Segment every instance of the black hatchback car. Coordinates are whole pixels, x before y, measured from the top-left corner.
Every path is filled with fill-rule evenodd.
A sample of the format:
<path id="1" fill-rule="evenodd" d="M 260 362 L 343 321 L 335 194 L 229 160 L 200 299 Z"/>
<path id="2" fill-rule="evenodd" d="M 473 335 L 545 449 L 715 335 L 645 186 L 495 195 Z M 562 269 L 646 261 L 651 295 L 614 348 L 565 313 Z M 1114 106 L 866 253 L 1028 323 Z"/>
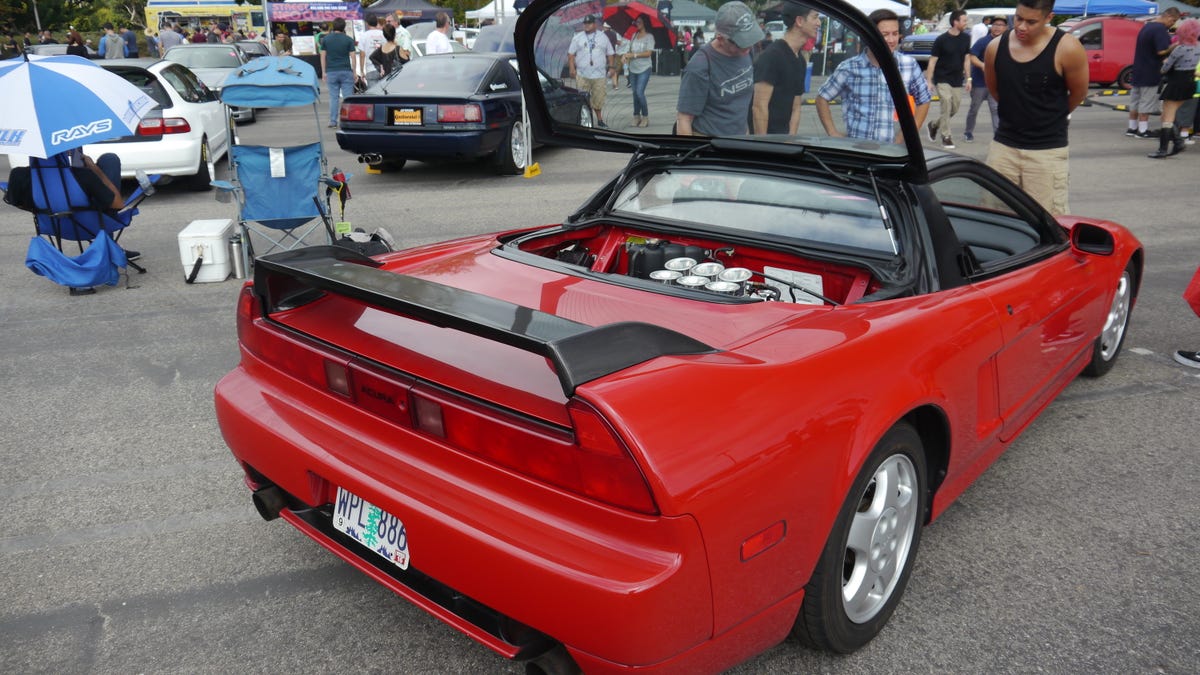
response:
<path id="1" fill-rule="evenodd" d="M 372 86 L 367 92 L 346 98 L 341 107 L 337 143 L 342 149 L 359 154 L 365 164 L 401 168 L 408 159 L 426 160 L 491 158 L 500 174 L 517 174 L 525 168 L 528 138 L 523 130 L 520 83 L 514 55 L 507 53 L 460 53 L 417 58 Z M 556 118 L 567 123 L 591 128 L 593 120 L 587 96 L 538 71 L 542 91 Z"/>

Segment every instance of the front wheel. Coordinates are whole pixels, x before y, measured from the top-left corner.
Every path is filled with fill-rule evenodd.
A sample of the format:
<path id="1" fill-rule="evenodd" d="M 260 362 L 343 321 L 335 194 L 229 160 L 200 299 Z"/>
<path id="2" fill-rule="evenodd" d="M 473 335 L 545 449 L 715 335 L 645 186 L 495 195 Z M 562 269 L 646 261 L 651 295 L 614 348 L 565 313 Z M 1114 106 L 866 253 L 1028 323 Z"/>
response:
<path id="1" fill-rule="evenodd" d="M 1121 350 L 1130 318 L 1133 301 L 1136 296 L 1131 262 L 1126 268 L 1117 282 L 1109 310 L 1099 336 L 1094 340 L 1092 359 L 1082 372 L 1089 377 L 1099 377 L 1111 371 Z"/>
<path id="2" fill-rule="evenodd" d="M 792 634 L 808 647 L 841 653 L 850 653 L 863 646 L 878 634 L 897 606 L 913 567 L 927 507 L 925 455 L 920 437 L 910 424 L 901 422 L 888 431 L 877 444 L 853 484 L 805 591 L 805 597 Z"/>
<path id="3" fill-rule="evenodd" d="M 527 139 L 524 126 L 520 122 L 516 122 L 509 129 L 504 141 L 496 151 L 495 164 L 497 172 L 503 175 L 513 175 L 522 173 L 525 167 Z"/>

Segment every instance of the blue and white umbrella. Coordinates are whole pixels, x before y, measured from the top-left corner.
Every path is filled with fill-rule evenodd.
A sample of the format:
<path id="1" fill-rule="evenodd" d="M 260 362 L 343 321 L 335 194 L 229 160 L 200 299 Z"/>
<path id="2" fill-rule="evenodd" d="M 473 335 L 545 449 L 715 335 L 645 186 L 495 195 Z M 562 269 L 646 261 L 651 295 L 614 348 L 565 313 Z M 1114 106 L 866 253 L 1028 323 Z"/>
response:
<path id="1" fill-rule="evenodd" d="M 46 56 L 28 55 L 0 62 L 0 154 L 20 154 L 45 158 L 93 142 L 129 135 L 135 131 L 138 123 L 157 104 L 154 99 L 121 77 L 84 58 L 73 56 Z"/>

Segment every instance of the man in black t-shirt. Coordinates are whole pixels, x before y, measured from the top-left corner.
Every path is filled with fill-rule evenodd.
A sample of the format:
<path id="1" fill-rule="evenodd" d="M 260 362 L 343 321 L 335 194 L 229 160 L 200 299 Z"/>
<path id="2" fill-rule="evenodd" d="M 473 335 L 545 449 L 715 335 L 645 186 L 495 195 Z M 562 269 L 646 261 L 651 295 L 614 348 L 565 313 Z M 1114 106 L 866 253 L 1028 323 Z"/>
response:
<path id="1" fill-rule="evenodd" d="M 926 69 L 926 76 L 931 90 L 935 90 L 940 102 L 940 114 L 938 120 L 928 123 L 929 138 L 935 142 L 940 133 L 941 145 L 944 149 L 954 149 L 950 120 L 958 111 L 961 97 L 964 90 L 969 92 L 971 88 L 969 55 L 972 42 L 966 28 L 968 20 L 965 10 L 958 9 L 950 13 L 950 30 L 936 37 Z"/>
<path id="2" fill-rule="evenodd" d="M 783 9 L 783 20 L 787 28 L 781 39 L 773 39 L 754 62 L 754 85 L 750 129 L 753 134 L 797 134 L 799 121 L 801 98 L 804 93 L 807 65 L 801 49 L 810 39 L 815 39 L 820 27 L 820 18 L 817 11 L 796 2 L 786 2 Z"/>

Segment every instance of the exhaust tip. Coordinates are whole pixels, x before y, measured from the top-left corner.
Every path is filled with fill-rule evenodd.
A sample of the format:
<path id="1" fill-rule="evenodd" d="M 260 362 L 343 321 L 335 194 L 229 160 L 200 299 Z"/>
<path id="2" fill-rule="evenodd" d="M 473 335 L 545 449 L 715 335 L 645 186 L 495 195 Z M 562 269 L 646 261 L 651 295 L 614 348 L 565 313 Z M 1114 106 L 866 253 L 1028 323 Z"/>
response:
<path id="1" fill-rule="evenodd" d="M 365 153 L 357 156 L 357 162 L 364 164 L 377 164 L 382 162 L 382 155 L 375 153 Z"/>
<path id="2" fill-rule="evenodd" d="M 550 649 L 525 663 L 525 675 L 581 675 L 582 671 L 569 654 L 563 644 L 559 643 Z"/>
<path id="3" fill-rule="evenodd" d="M 270 486 L 253 492 L 252 497 L 253 504 L 261 517 L 266 521 L 271 521 L 278 518 L 282 509 L 286 507 L 286 502 L 282 491 L 276 486 Z"/>

